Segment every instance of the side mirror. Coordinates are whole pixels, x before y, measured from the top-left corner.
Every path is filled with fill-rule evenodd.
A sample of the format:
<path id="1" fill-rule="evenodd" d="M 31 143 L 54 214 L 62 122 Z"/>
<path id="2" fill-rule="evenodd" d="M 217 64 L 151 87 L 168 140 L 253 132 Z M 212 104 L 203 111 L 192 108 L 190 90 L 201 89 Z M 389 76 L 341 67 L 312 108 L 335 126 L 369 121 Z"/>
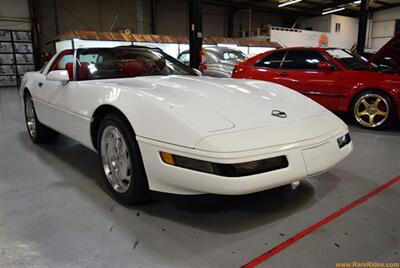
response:
<path id="1" fill-rule="evenodd" d="M 69 81 L 70 79 L 69 75 L 67 70 L 56 70 L 48 73 L 46 78 L 50 81 L 59 81 L 64 83 Z"/>
<path id="2" fill-rule="evenodd" d="M 326 62 L 319 62 L 318 67 L 318 69 L 326 72 L 328 71 L 332 71 L 333 69 L 332 65 L 328 62 L 324 61 Z"/>
<path id="3" fill-rule="evenodd" d="M 203 73 L 199 70 L 195 68 L 192 68 L 192 69 L 197 75 L 202 76 L 203 76 Z"/>

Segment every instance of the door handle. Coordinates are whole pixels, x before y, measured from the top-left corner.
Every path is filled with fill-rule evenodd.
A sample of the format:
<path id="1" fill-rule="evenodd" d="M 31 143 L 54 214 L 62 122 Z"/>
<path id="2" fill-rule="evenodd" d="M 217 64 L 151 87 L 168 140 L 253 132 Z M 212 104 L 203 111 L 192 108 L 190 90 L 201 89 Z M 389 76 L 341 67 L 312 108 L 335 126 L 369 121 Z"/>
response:
<path id="1" fill-rule="evenodd" d="M 280 72 L 276 75 L 284 77 L 290 75 L 286 72 Z"/>
<path id="2" fill-rule="evenodd" d="M 43 85 L 42 81 L 41 83 L 40 81 L 38 84 L 39 87 L 42 87 Z"/>

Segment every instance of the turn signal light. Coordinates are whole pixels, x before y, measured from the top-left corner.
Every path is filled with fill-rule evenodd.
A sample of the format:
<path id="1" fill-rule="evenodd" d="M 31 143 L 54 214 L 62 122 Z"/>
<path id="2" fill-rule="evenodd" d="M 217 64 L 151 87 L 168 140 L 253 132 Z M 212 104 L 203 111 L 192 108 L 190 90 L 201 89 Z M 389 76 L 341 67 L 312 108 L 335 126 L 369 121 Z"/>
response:
<path id="1" fill-rule="evenodd" d="M 163 161 L 164 162 L 171 165 L 175 165 L 175 163 L 174 156 L 172 154 L 164 152 L 160 152 L 160 155 Z"/>

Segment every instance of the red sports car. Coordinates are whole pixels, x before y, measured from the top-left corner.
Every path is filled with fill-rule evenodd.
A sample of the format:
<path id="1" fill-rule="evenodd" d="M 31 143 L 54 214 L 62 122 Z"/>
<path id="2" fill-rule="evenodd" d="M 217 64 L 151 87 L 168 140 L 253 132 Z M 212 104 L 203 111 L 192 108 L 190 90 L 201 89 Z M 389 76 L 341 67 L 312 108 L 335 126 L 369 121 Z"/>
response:
<path id="1" fill-rule="evenodd" d="M 265 52 L 236 65 L 232 75 L 233 78 L 245 78 L 269 81 L 289 87 L 311 98 L 332 111 L 343 112 L 349 112 L 358 124 L 364 127 L 372 129 L 381 129 L 389 127 L 400 118 L 400 76 L 393 73 L 399 72 L 400 54 L 400 35 L 398 35 L 380 50 L 371 60 L 375 62 L 380 56 L 392 63 L 397 67 L 382 66 L 369 62 L 364 58 L 346 49 L 328 48 L 291 48 L 281 49 Z"/>

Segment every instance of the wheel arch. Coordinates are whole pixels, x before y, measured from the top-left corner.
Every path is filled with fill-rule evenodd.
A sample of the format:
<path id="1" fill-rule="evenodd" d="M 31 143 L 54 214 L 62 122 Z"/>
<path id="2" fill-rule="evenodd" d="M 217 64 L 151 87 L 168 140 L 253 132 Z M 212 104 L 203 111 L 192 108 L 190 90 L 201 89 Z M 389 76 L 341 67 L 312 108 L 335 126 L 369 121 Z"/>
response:
<path id="1" fill-rule="evenodd" d="M 90 125 L 90 129 L 91 141 L 93 146 L 97 151 L 97 134 L 101 120 L 108 114 L 113 113 L 111 114 L 115 114 L 118 116 L 123 120 L 127 122 L 128 126 L 132 131 L 132 133 L 135 133 L 133 128 L 132 125 L 129 120 L 121 110 L 114 106 L 109 104 L 105 104 L 96 108 L 95 112 L 93 114 Z"/>
<path id="2" fill-rule="evenodd" d="M 31 97 L 31 93 L 28 87 L 24 87 L 24 89 L 22 91 L 22 96 L 25 101 L 25 97 L 29 94 Z"/>

